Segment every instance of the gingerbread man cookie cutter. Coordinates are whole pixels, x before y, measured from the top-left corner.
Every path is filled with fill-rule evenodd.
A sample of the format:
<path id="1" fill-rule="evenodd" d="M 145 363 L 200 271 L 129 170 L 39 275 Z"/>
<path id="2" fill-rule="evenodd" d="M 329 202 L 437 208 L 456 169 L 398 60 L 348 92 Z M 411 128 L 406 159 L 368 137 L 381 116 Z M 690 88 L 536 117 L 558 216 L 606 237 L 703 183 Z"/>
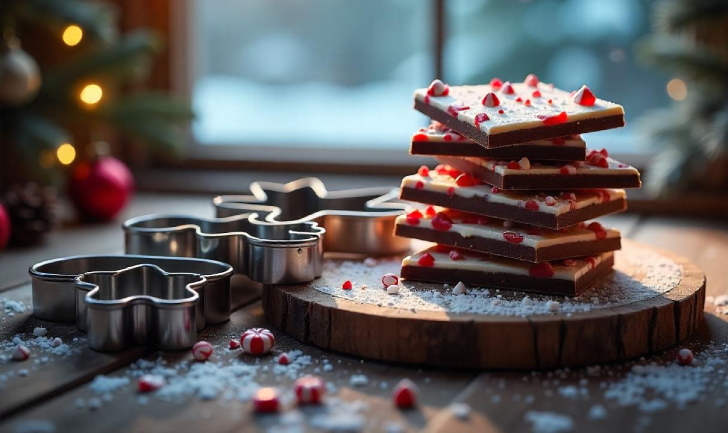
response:
<path id="1" fill-rule="evenodd" d="M 53 259 L 38 263 L 29 269 L 32 288 L 33 314 L 39 319 L 51 321 L 76 323 L 77 327 L 84 332 L 87 328 L 87 311 L 84 299 L 86 293 L 75 285 L 75 281 L 78 276 L 86 273 L 103 271 L 112 272 L 138 265 L 155 265 L 167 272 L 176 273 L 180 272 L 197 274 L 205 278 L 205 284 L 194 287 L 201 300 L 197 305 L 196 319 L 197 329 L 201 330 L 207 325 L 217 324 L 229 320 L 231 312 L 231 281 L 234 271 L 230 265 L 216 261 L 203 259 L 149 256 L 143 255 L 82 255 Z"/>
<path id="2" fill-rule="evenodd" d="M 256 282 L 264 284 L 299 284 L 311 281 L 321 276 L 323 257 L 323 238 L 326 230 L 314 222 L 298 221 L 281 223 L 261 221 L 257 212 L 223 218 L 202 218 L 183 215 L 150 215 L 129 219 L 123 225 L 127 253 L 152 255 L 203 258 L 229 263 L 238 274 L 244 275 Z"/>
<path id="3" fill-rule="evenodd" d="M 147 264 L 140 264 L 116 271 L 103 271 L 87 272 L 76 277 L 75 286 L 81 292 L 86 294 L 82 297 L 86 308 L 86 326 L 89 348 L 100 351 L 119 351 L 133 346 L 152 345 L 162 350 L 178 350 L 192 347 L 197 339 L 196 309 L 201 299 L 198 292 L 206 283 L 206 278 L 200 275 L 191 273 L 170 273 L 155 265 Z"/>
<path id="4" fill-rule="evenodd" d="M 316 178 L 304 178 L 285 184 L 266 182 L 255 182 L 250 185 L 251 195 L 220 195 L 213 200 L 217 217 L 226 217 L 253 212 L 267 211 L 265 220 L 271 222 L 297 222 L 314 221 L 326 229 L 327 235 L 324 240 L 324 251 L 333 252 L 373 255 L 394 255 L 408 251 L 410 247 L 410 240 L 393 235 L 396 217 L 406 212 L 410 208 L 407 204 L 397 201 L 398 189 L 387 187 L 381 187 L 346 190 L 331 192 L 327 190 L 323 182 Z"/>

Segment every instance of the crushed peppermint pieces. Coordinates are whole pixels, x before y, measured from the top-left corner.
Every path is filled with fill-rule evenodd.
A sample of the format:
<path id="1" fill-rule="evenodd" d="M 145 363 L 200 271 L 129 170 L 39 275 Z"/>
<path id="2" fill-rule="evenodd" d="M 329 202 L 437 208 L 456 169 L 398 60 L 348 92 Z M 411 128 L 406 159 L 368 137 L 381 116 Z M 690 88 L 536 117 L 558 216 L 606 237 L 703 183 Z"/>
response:
<path id="1" fill-rule="evenodd" d="M 194 359 L 199 362 L 204 362 L 208 360 L 212 356 L 213 352 L 213 347 L 209 342 L 205 341 L 198 341 L 192 348 L 192 354 Z"/>
<path id="2" fill-rule="evenodd" d="M 410 379 L 402 379 L 395 387 L 392 393 L 393 404 L 400 409 L 408 409 L 414 407 L 417 403 L 418 394 L 419 392 L 417 386 Z"/>
<path id="3" fill-rule="evenodd" d="M 269 353 L 275 342 L 275 338 L 270 330 L 263 328 L 251 328 L 243 333 L 241 336 L 240 341 L 241 346 L 244 352 L 253 355 L 261 355 Z"/>
<path id="4" fill-rule="evenodd" d="M 397 275 L 393 273 L 386 273 L 388 274 L 384 274 L 381 280 L 383 287 L 387 288 L 392 285 L 398 285 L 399 283 L 399 279 Z"/>

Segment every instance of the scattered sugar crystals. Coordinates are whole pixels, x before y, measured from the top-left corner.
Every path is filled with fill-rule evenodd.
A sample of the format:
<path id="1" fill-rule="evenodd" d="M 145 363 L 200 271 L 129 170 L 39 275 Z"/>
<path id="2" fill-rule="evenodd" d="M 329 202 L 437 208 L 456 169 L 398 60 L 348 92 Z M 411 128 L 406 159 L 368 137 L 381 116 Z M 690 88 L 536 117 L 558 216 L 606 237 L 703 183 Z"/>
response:
<path id="1" fill-rule="evenodd" d="M 381 286 L 381 276 L 390 273 L 398 274 L 402 263 L 398 260 L 379 260 L 373 265 L 361 262 L 329 260 L 325 262 L 323 277 L 310 284 L 314 289 L 342 298 L 361 303 L 415 311 L 430 311 L 492 315 L 523 316 L 565 313 L 569 318 L 571 314 L 606 308 L 611 308 L 645 300 L 667 292 L 678 285 L 682 277 L 682 268 L 672 260 L 648 249 L 634 247 L 616 254 L 617 261 L 628 261 L 642 277 L 640 282 L 622 272 L 615 272 L 601 281 L 593 288 L 578 297 L 571 297 L 525 294 L 521 292 L 505 291 L 501 292 L 480 288 L 471 288 L 468 296 L 460 296 L 447 285 L 417 283 L 418 290 L 413 290 L 413 283 L 400 281 L 398 296 L 389 296 L 385 290 L 361 290 L 358 285 L 351 290 L 342 290 L 340 280 L 342 275 L 362 285 L 373 287 Z"/>
<path id="2" fill-rule="evenodd" d="M 0 302 L 3 306 L 2 312 L 7 315 L 12 317 L 17 313 L 24 313 L 27 309 L 26 305 L 21 301 L 16 301 L 6 298 L 0 298 Z"/>
<path id="3" fill-rule="evenodd" d="M 524 419 L 532 424 L 534 433 L 556 433 L 569 431 L 573 429 L 574 425 L 572 418 L 568 416 L 551 412 L 528 411 L 525 415 Z"/>

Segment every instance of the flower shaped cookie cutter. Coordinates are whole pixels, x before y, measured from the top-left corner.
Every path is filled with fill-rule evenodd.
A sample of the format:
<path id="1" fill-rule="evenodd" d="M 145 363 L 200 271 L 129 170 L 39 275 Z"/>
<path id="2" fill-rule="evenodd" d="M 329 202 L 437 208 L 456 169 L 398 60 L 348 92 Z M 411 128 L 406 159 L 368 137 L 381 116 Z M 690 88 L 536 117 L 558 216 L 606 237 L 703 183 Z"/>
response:
<path id="1" fill-rule="evenodd" d="M 314 222 L 298 221 L 284 223 L 261 221 L 256 213 L 220 218 L 202 218 L 183 215 L 150 215 L 129 219 L 124 224 L 126 252 L 130 254 L 142 254 L 168 256 L 204 258 L 229 263 L 238 274 L 242 274 L 256 282 L 264 284 L 298 284 L 311 281 L 321 275 L 323 256 L 323 237 L 326 230 Z"/>
<path id="2" fill-rule="evenodd" d="M 104 271 L 88 272 L 76 277 L 75 284 L 80 291 L 86 292 L 83 300 L 87 311 L 87 332 L 89 345 L 92 349 L 100 351 L 115 351 L 141 345 L 152 345 L 162 350 L 178 350 L 192 347 L 197 339 L 196 308 L 200 301 L 198 290 L 206 284 L 206 278 L 200 275 L 191 273 L 170 273 L 155 265 L 147 264 L 140 264 L 116 271 Z"/>
<path id="3" fill-rule="evenodd" d="M 398 196 L 398 189 L 383 187 L 346 190 L 331 192 L 327 190 L 323 182 L 316 178 L 304 178 L 285 184 L 266 182 L 255 182 L 250 185 L 251 195 L 220 195 L 213 200 L 217 217 L 226 217 L 253 212 L 266 212 L 265 220 L 271 222 L 297 222 L 314 221 L 326 229 L 327 234 L 324 240 L 324 250 L 330 252 L 348 253 L 370 255 L 393 255 L 408 251 L 410 246 L 409 239 L 394 236 L 394 222 L 397 216 L 406 212 L 410 208 L 407 204 L 395 201 Z"/>

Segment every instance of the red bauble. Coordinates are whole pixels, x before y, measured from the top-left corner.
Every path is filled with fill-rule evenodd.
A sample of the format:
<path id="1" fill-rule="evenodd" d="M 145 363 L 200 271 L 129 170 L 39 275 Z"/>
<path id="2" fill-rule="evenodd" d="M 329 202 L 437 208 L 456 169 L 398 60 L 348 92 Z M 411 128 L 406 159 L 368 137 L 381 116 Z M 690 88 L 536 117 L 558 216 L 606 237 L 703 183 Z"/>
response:
<path id="1" fill-rule="evenodd" d="M 9 242 L 11 230 L 10 219 L 3 205 L 0 202 L 0 250 L 4 249 Z"/>
<path id="2" fill-rule="evenodd" d="M 69 184 L 69 192 L 74 205 L 83 216 L 92 219 L 104 221 L 111 220 L 119 214 L 132 196 L 134 185 L 133 177 L 126 165 L 117 159 L 109 156 L 104 156 L 92 161 L 85 161 L 78 164 L 74 167 Z"/>

